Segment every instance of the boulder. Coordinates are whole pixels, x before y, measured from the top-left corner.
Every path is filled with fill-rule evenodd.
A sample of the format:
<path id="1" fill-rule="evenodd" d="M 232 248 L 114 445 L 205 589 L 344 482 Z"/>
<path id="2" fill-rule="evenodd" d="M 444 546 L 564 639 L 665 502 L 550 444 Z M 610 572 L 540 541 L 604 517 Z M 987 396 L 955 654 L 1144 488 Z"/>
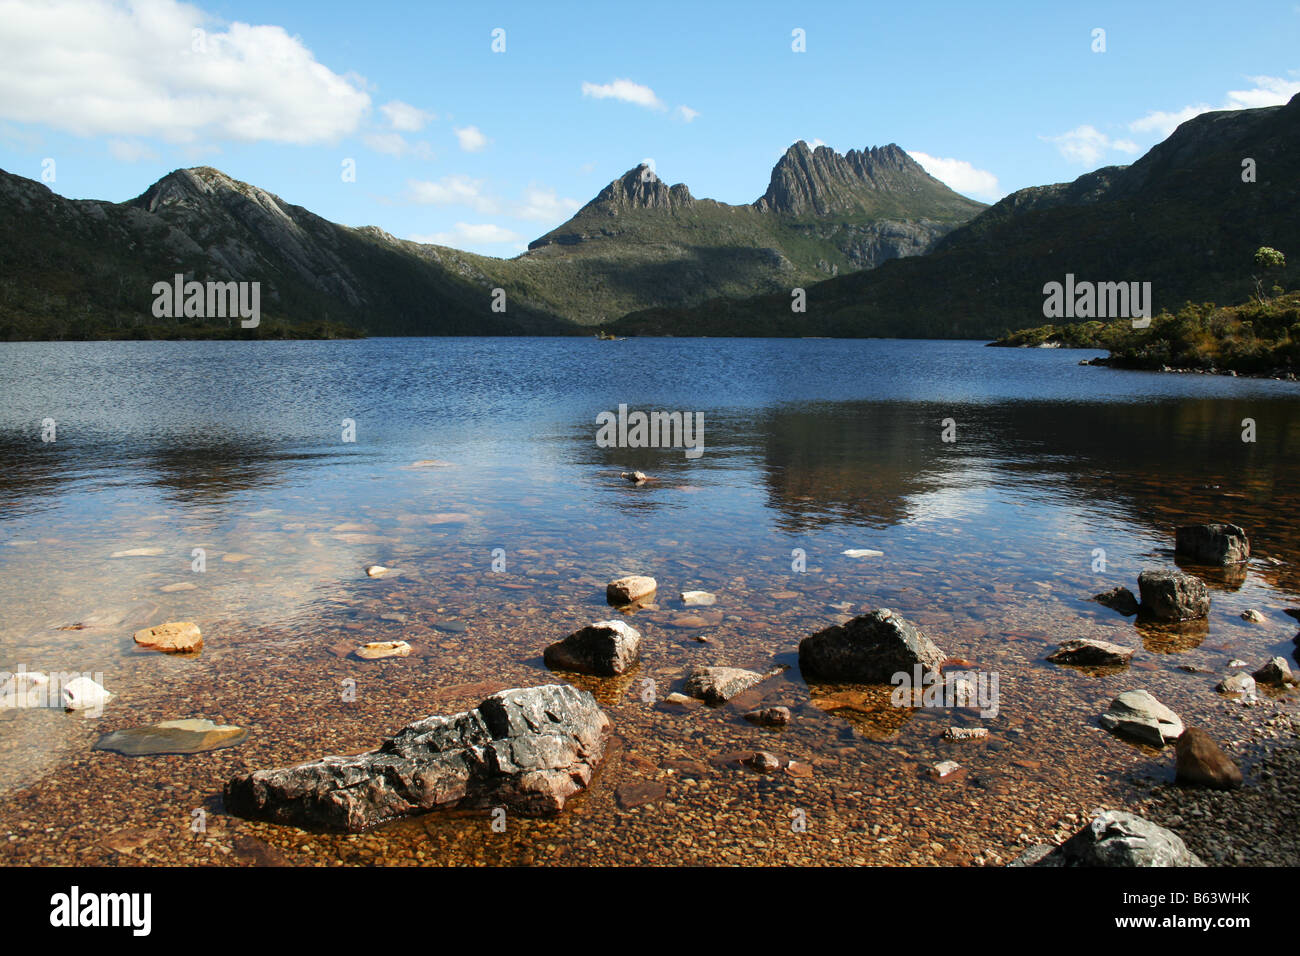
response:
<path id="1" fill-rule="evenodd" d="M 1289 664 L 1284 657 L 1274 657 L 1251 675 L 1257 683 L 1275 686 L 1282 686 L 1296 682 Z"/>
<path id="2" fill-rule="evenodd" d="M 1145 690 L 1130 690 L 1121 694 L 1111 702 L 1109 710 L 1099 718 L 1102 726 L 1117 733 L 1156 747 L 1175 741 L 1184 731 L 1184 726 L 1176 714 Z"/>
<path id="3" fill-rule="evenodd" d="M 1239 526 L 1222 523 L 1181 526 L 1176 529 L 1175 553 L 1196 563 L 1219 566 L 1244 563 L 1250 558 L 1250 545 L 1245 531 Z"/>
<path id="4" fill-rule="evenodd" d="M 1009 865 L 1015 866 L 1068 867 L 1200 867 L 1206 865 L 1191 852 L 1176 834 L 1145 819 L 1123 811 L 1108 811 L 1099 814 L 1085 827 L 1060 846 L 1045 852 L 1039 847 L 1032 848 Z"/>
<path id="5" fill-rule="evenodd" d="M 1177 622 L 1207 618 L 1210 608 L 1210 598 L 1207 586 L 1199 578 L 1182 572 L 1159 569 L 1151 569 L 1142 571 L 1138 579 L 1141 598 L 1141 611 L 1144 616 L 1157 621 Z"/>
<path id="6" fill-rule="evenodd" d="M 1094 600 L 1126 616 L 1131 616 L 1137 614 L 1139 610 L 1138 600 L 1127 587 L 1118 586 L 1094 596 Z"/>
<path id="7" fill-rule="evenodd" d="M 607 586 L 606 592 L 607 602 L 613 606 L 621 606 L 631 604 L 655 593 L 657 589 L 657 583 L 654 578 L 648 576 L 630 575 L 611 581 Z"/>
<path id="8" fill-rule="evenodd" d="M 1241 619 L 1251 623 L 1264 623 L 1266 619 L 1262 613 L 1255 609 L 1249 609 L 1241 613 Z"/>
<path id="9" fill-rule="evenodd" d="M 623 673 L 638 662 L 641 639 L 640 633 L 624 621 L 611 620 L 592 623 L 545 649 L 544 658 L 546 665 L 552 668 L 600 676 L 615 676 Z"/>
<path id="10" fill-rule="evenodd" d="M 1069 640 L 1060 644 L 1057 651 L 1048 656 L 1047 660 L 1054 663 L 1089 666 L 1123 665 L 1129 662 L 1135 653 L 1134 649 L 1095 639 L 1082 638 Z"/>
<path id="11" fill-rule="evenodd" d="M 760 682 L 770 675 L 738 668 L 701 666 L 693 669 L 689 675 L 683 690 L 688 695 L 712 705 L 719 705 Z"/>
<path id="12" fill-rule="evenodd" d="M 1215 688 L 1218 692 L 1226 694 L 1238 694 L 1250 696 L 1256 693 L 1256 681 L 1251 675 L 1241 671 L 1237 671 L 1222 679 Z"/>
<path id="13" fill-rule="evenodd" d="M 143 647 L 168 653 L 197 653 L 204 647 L 199 626 L 192 622 L 170 622 L 134 632 L 134 642 Z"/>
<path id="14" fill-rule="evenodd" d="M 1195 727 L 1188 727 L 1176 742 L 1176 781 L 1181 784 L 1209 787 L 1215 789 L 1229 789 L 1240 786 L 1243 780 L 1242 774 L 1237 766 L 1206 733 Z"/>
<path id="15" fill-rule="evenodd" d="M 804 676 L 851 682 L 888 684 L 896 673 L 911 674 L 918 665 L 922 675 L 938 672 L 947 656 L 922 633 L 902 616 L 883 608 L 833 626 L 803 639 L 799 646 L 799 663 Z"/>
<path id="16" fill-rule="evenodd" d="M 503 808 L 527 817 L 559 813 L 569 799 L 588 786 L 604 752 L 611 724 L 591 694 L 567 685 L 552 685 L 503 691 L 486 698 L 474 709 L 450 716 L 430 716 L 408 725 L 371 752 L 345 757 L 333 756 L 283 769 L 261 770 L 232 777 L 224 786 L 225 807 L 236 815 L 293 825 L 358 832 L 391 820 L 440 808 Z"/>

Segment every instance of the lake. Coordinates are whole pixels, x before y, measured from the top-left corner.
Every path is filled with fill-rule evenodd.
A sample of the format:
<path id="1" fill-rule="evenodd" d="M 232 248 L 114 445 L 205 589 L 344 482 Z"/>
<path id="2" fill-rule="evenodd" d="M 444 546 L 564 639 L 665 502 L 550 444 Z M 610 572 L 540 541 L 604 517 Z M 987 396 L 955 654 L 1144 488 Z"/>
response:
<path id="1" fill-rule="evenodd" d="M 1291 656 L 1300 572 L 1300 391 L 1295 383 L 1080 367 L 1096 351 L 987 349 L 979 343 L 887 340 L 445 339 L 297 342 L 0 343 L 0 669 L 96 673 L 117 697 L 97 719 L 46 709 L 0 709 L 0 858 L 2 863 L 635 863 L 966 863 L 1009 859 L 1019 833 L 1044 834 L 1068 814 L 1124 804 L 1173 774 L 1171 757 L 1103 733 L 1095 719 L 1115 694 L 1139 685 L 1212 734 L 1232 725 L 1214 684 L 1229 660 Z M 499 834 L 483 813 L 438 813 L 357 835 L 314 834 L 225 816 L 220 785 L 235 772 L 368 749 L 414 718 L 470 708 L 495 688 L 551 682 L 542 650 L 582 625 L 611 617 L 603 585 L 627 572 L 654 575 L 659 598 L 630 619 L 645 637 L 640 668 L 620 679 L 570 678 L 598 695 L 617 736 L 591 790 L 555 820 L 514 820 Z M 893 709 L 877 688 L 807 684 L 796 667 L 799 638 L 882 605 L 917 623 L 948 655 L 1000 676 L 1000 712 Z M 1213 579 L 1209 629 L 1184 635 L 1140 627 L 1090 598 L 1152 566 L 1172 567 L 1175 524 L 1226 520 L 1246 527 L 1255 553 L 1244 579 Z M 239 747 L 186 756 L 126 757 L 89 749 L 104 732 L 184 716 L 247 727 Z M 596 417 L 620 408 L 701 414 L 704 450 L 600 447 Z M 695 664 L 789 668 L 724 708 L 680 708 L 663 702 Z M 1044 662 L 1058 642 L 1093 636 L 1140 649 L 1130 668 L 1093 674 Z M 133 631 L 172 619 L 199 622 L 207 647 L 186 660 L 135 649 Z M 807 777 L 722 767 L 725 754 L 759 747 L 813 768 Z M 365 663 L 349 655 L 360 642 L 399 639 L 415 648 L 411 657 Z M 795 714 L 782 732 L 749 725 L 742 711 L 781 703 Z M 618 788 L 645 779 L 666 787 L 659 801 L 625 810 Z M 987 726 L 983 741 L 944 741 L 947 726 Z M 680 590 L 714 591 L 714 607 L 684 609 Z M 966 771 L 936 781 L 929 767 L 952 758 Z M 657 480 L 632 486 L 619 473 L 636 468 Z M 372 580 L 367 564 L 393 569 Z"/>

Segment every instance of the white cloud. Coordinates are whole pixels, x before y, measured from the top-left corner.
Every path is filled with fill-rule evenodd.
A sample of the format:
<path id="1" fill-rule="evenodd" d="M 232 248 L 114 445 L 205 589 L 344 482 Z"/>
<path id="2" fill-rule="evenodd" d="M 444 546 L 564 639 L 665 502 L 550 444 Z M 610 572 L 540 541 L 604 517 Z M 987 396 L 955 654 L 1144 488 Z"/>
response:
<path id="1" fill-rule="evenodd" d="M 1246 90 L 1228 91 L 1221 106 L 1214 106 L 1204 103 L 1186 106 L 1177 111 L 1153 111 L 1128 125 L 1133 132 L 1155 132 L 1163 139 L 1173 132 L 1180 124 L 1202 113 L 1218 110 L 1231 110 L 1283 105 L 1300 91 L 1300 82 L 1267 76 L 1246 77 L 1256 86 Z"/>
<path id="2" fill-rule="evenodd" d="M 419 243 L 435 244 L 460 248 L 469 245 L 479 245 L 509 243 L 517 243 L 525 237 L 504 227 L 491 223 L 474 224 L 457 222 L 452 230 L 428 234 L 420 234 L 409 236 L 410 240 Z"/>
<path id="3" fill-rule="evenodd" d="M 971 163 L 963 160 L 934 157 L 919 151 L 908 151 L 908 155 L 923 167 L 927 172 L 959 193 L 982 199 L 995 200 L 1003 195 L 996 176 L 991 172 L 975 168 Z"/>
<path id="4" fill-rule="evenodd" d="M 401 132 L 418 132 L 430 121 L 436 119 L 435 114 L 423 110 L 398 100 L 393 100 L 381 106 L 380 110 L 388 120 L 391 129 Z"/>
<path id="5" fill-rule="evenodd" d="M 460 174 L 453 174 L 436 181 L 408 180 L 406 198 L 412 203 L 441 206 L 464 206 L 486 215 L 503 215 L 517 219 L 558 222 L 565 220 L 583 204 L 577 200 L 559 196 L 554 188 L 532 185 L 525 189 L 522 199 L 516 201 L 502 199 L 491 195 L 485 190 L 483 181 Z"/>
<path id="6" fill-rule="evenodd" d="M 1129 154 L 1140 153 L 1140 147 L 1129 139 L 1114 139 L 1090 125 L 1085 124 L 1058 136 L 1042 138 L 1055 144 L 1061 155 L 1072 162 L 1088 165 L 1097 165 L 1107 152 L 1113 151 Z"/>
<path id="7" fill-rule="evenodd" d="M 614 99 L 657 110 L 663 110 L 667 108 L 650 87 L 625 79 L 616 79 L 608 84 L 598 84 L 583 82 L 581 86 L 582 95 L 598 99 Z"/>
<path id="8" fill-rule="evenodd" d="M 463 127 L 454 129 L 461 149 L 467 152 L 478 152 L 487 146 L 488 140 L 476 126 Z"/>
<path id="9" fill-rule="evenodd" d="M 362 140 L 368 147 L 380 153 L 400 158 L 409 154 L 421 159 L 429 160 L 434 158 L 434 153 L 428 142 L 420 141 L 413 144 L 399 133 L 393 132 L 384 133 L 373 132 L 362 135 Z"/>
<path id="10" fill-rule="evenodd" d="M 121 162 L 133 163 L 148 160 L 156 160 L 160 157 L 155 150 L 145 144 L 135 141 L 113 139 L 108 142 L 108 148 L 111 156 Z"/>
<path id="11" fill-rule="evenodd" d="M 107 0 L 0 0 L 0 117 L 39 124 L 80 135 L 157 137 L 176 144 L 204 140 L 303 144 L 333 142 L 356 129 L 371 105 L 360 78 L 337 74 L 318 62 L 304 43 L 278 26 L 231 23 L 223 29 L 199 8 L 169 0 L 152 0 L 125 5 Z"/>
<path id="12" fill-rule="evenodd" d="M 678 116 L 686 123 L 690 123 L 700 115 L 699 112 L 685 105 L 679 105 L 676 111 Z"/>
<path id="13" fill-rule="evenodd" d="M 409 200 L 419 204 L 439 205 L 463 205 L 485 214 L 495 214 L 501 210 L 497 201 L 486 195 L 483 190 L 484 180 L 476 180 L 462 174 L 453 174 L 434 181 L 409 180 L 407 184 Z"/>
<path id="14" fill-rule="evenodd" d="M 511 214 L 518 218 L 543 221 L 564 221 L 583 205 L 580 201 L 570 198 L 560 198 L 553 188 L 531 186 L 525 191 L 523 200 L 512 208 Z"/>

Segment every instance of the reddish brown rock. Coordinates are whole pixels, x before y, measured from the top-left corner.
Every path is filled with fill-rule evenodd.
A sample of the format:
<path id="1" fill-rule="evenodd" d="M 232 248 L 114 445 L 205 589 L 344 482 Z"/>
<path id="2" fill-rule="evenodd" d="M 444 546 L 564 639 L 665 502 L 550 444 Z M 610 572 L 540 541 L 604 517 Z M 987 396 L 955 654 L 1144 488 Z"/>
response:
<path id="1" fill-rule="evenodd" d="M 1236 765 L 1207 734 L 1197 728 L 1189 727 L 1176 740 L 1176 780 L 1182 784 L 1203 786 L 1215 789 L 1230 789 L 1240 786 L 1243 780 L 1241 772 Z"/>

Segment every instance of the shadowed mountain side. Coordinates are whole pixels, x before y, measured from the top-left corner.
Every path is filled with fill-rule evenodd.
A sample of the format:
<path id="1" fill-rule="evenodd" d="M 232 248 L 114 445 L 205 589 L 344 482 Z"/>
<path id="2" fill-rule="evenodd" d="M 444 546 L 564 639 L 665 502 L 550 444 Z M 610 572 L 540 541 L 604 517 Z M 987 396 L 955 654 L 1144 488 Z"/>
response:
<path id="1" fill-rule="evenodd" d="M 1043 325 L 1044 283 L 1064 280 L 1067 273 L 1094 282 L 1151 282 L 1154 309 L 1176 309 L 1186 301 L 1242 302 L 1254 292 L 1252 253 L 1263 244 L 1288 252 L 1293 266 L 1276 280 L 1285 286 L 1300 275 L 1300 96 L 1285 106 L 1204 114 L 1186 122 L 1132 166 L 1103 168 L 1069 183 L 1025 189 L 1011 195 L 941 239 L 926 254 L 883 263 L 879 268 L 823 281 L 808 288 L 806 313 L 792 312 L 791 290 L 744 300 L 715 300 L 695 308 L 650 310 L 625 316 L 613 328 L 621 334 L 691 335 L 943 337 L 994 338 L 1007 330 Z M 1254 160 L 1255 181 L 1243 181 L 1243 160 Z"/>

